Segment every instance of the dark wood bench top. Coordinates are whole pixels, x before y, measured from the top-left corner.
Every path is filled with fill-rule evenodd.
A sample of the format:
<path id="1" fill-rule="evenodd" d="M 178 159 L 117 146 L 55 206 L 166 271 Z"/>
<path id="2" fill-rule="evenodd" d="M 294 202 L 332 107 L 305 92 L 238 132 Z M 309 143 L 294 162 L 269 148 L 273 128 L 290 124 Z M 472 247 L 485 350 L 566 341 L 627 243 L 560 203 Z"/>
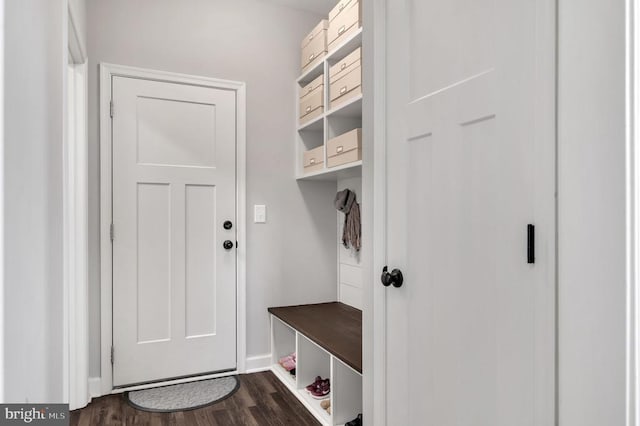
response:
<path id="1" fill-rule="evenodd" d="M 339 302 L 326 303 L 281 307 L 273 307 L 268 309 L 269 312 L 323 348 L 358 372 L 362 374 L 362 311 Z"/>

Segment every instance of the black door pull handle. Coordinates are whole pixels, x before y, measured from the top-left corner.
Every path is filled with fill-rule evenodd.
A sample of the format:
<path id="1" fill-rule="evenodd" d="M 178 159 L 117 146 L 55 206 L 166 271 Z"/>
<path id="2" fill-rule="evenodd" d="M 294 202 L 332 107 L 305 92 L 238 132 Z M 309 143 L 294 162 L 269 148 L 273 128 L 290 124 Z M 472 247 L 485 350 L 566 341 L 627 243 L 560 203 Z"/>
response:
<path id="1" fill-rule="evenodd" d="M 535 264 L 535 226 L 532 224 L 528 224 L 527 227 L 527 264 Z"/>

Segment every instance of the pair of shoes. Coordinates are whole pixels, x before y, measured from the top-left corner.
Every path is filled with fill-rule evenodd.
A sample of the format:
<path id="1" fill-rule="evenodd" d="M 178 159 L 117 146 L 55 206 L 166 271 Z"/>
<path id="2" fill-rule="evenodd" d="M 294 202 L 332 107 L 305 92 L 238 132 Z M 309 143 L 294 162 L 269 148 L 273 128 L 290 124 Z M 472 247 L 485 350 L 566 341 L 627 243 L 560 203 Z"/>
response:
<path id="1" fill-rule="evenodd" d="M 296 368 L 296 355 L 297 354 L 293 353 L 291 354 L 286 356 L 279 359 L 279 363 L 285 370 L 290 371 Z"/>
<path id="2" fill-rule="evenodd" d="M 362 414 L 358 414 L 358 416 L 354 419 L 351 421 L 346 423 L 345 426 L 362 426 Z"/>
<path id="3" fill-rule="evenodd" d="M 330 399 L 325 399 L 320 402 L 321 409 L 322 408 L 329 414 L 331 414 L 331 404 Z"/>
<path id="4" fill-rule="evenodd" d="M 323 379 L 319 376 L 317 376 L 314 382 L 306 387 L 306 390 L 310 393 L 313 398 L 318 399 L 324 399 L 329 395 L 330 391 L 330 383 L 329 379 Z"/>

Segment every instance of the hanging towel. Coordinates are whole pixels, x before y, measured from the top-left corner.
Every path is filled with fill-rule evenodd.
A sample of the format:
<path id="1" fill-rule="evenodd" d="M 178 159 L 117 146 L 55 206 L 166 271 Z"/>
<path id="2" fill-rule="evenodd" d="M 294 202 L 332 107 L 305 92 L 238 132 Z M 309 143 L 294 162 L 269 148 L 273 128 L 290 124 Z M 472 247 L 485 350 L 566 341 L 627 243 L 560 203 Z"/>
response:
<path id="1" fill-rule="evenodd" d="M 361 245 L 360 239 L 361 235 L 361 230 L 360 209 L 356 199 L 356 194 L 348 189 L 346 189 L 337 193 L 334 202 L 334 204 L 337 210 L 345 213 L 345 220 L 343 228 L 342 242 L 346 249 L 350 247 L 359 252 Z"/>

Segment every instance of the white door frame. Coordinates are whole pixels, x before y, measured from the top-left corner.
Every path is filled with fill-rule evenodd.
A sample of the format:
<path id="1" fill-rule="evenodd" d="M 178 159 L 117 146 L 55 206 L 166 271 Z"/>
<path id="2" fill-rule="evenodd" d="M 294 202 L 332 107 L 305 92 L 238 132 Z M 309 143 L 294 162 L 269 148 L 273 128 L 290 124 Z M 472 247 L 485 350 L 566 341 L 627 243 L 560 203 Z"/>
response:
<path id="1" fill-rule="evenodd" d="M 71 410 L 83 407 L 90 401 L 88 387 L 89 373 L 88 292 L 88 259 L 87 255 L 88 245 L 87 239 L 88 231 L 88 197 L 87 186 L 88 180 L 87 151 L 88 147 L 87 136 L 87 85 L 88 67 L 86 62 L 79 64 L 69 64 L 67 71 L 68 75 L 67 82 L 67 120 L 68 126 L 65 140 L 64 177 L 64 269 L 68 308 L 65 313 L 68 323 L 68 397 Z"/>
<path id="2" fill-rule="evenodd" d="M 64 384 L 65 398 L 72 410 L 86 406 L 90 400 L 88 387 L 89 375 L 88 292 L 88 279 L 87 234 L 88 230 L 87 189 L 88 182 L 87 153 L 88 146 L 87 133 L 87 118 L 88 68 L 86 51 L 81 34 L 78 29 L 78 12 L 70 2 L 67 15 L 68 43 L 66 78 L 65 128 L 63 168 L 64 227 L 63 234 L 63 267 L 64 273 L 63 288 L 65 298 L 64 321 L 64 376 L 66 380 Z"/>
<path id="3" fill-rule="evenodd" d="M 112 77 L 117 76 L 183 84 L 205 87 L 236 91 L 236 215 L 238 248 L 236 252 L 237 260 L 237 297 L 236 370 L 227 373 L 168 381 L 161 384 L 184 382 L 211 377 L 245 372 L 246 347 L 246 176 L 246 83 L 239 82 L 110 64 L 102 63 L 100 67 L 100 200 L 101 294 L 101 391 L 102 395 L 122 392 L 126 390 L 157 386 L 161 383 L 113 389 L 113 370 L 111 362 L 112 331 L 112 246 L 110 238 L 110 227 L 112 220 L 112 126 L 110 113 L 111 109 Z"/>
<path id="4" fill-rule="evenodd" d="M 626 329 L 626 426 L 636 426 L 640 424 L 640 264 L 640 118 L 638 114 L 640 110 L 640 0 L 626 0 L 626 7 L 626 121 L 626 200 L 626 224 L 627 232 L 626 251 L 627 255 L 626 264 L 627 298 Z"/>
<path id="5" fill-rule="evenodd" d="M 386 200 L 387 196 L 386 147 L 386 0 L 372 0 L 371 5 L 371 13 L 364 13 L 368 21 L 363 24 L 365 31 L 371 31 L 371 36 L 365 38 L 370 44 L 366 51 L 371 58 L 372 70 L 365 76 L 371 78 L 370 83 L 366 82 L 372 94 L 371 122 L 366 126 L 373 136 L 373 142 L 370 146 L 372 153 L 372 166 L 366 177 L 371 183 L 371 201 L 369 205 L 372 210 L 370 217 L 372 222 L 371 274 L 369 278 L 372 283 L 371 295 L 363 298 L 372 305 L 364 305 L 364 309 L 372 312 L 367 317 L 372 321 L 363 321 L 363 349 L 371 351 L 369 356 L 365 355 L 365 359 L 371 357 L 370 363 L 372 374 L 362 383 L 368 388 L 363 390 L 366 423 L 375 426 L 387 425 L 386 400 L 386 344 L 387 300 L 385 288 L 380 282 L 380 273 L 382 266 L 386 264 Z"/>

